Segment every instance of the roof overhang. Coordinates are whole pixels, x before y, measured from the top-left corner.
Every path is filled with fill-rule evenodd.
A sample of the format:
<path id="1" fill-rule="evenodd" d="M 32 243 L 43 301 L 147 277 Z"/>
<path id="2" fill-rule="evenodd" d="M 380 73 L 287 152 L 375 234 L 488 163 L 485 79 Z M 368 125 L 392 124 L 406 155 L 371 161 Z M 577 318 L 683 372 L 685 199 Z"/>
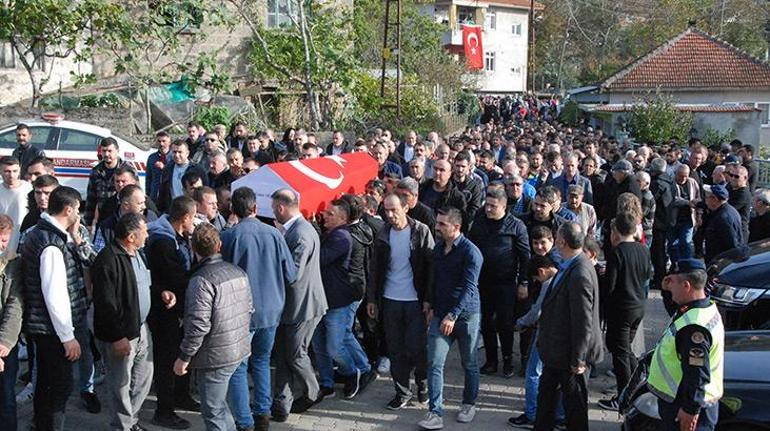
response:
<path id="1" fill-rule="evenodd" d="M 739 113 L 760 111 L 759 109 L 749 105 L 733 104 L 674 104 L 676 109 L 683 112 L 702 113 Z M 633 111 L 637 104 L 578 104 L 578 107 L 582 110 L 593 113 L 623 113 Z"/>

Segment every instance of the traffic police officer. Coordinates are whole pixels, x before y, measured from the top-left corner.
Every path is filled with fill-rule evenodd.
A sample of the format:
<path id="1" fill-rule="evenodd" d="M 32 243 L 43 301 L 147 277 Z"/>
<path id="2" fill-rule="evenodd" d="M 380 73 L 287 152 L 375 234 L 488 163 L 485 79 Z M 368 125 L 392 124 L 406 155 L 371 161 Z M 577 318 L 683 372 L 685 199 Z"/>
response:
<path id="1" fill-rule="evenodd" d="M 716 305 L 710 300 L 704 289 L 707 277 L 704 264 L 698 259 L 681 259 L 676 267 L 664 280 L 663 287 L 671 292 L 673 300 L 679 307 L 656 347 L 653 356 L 648 379 L 648 387 L 658 398 L 659 411 L 665 430 L 713 430 L 717 424 L 719 401 L 723 392 L 724 327 Z"/>

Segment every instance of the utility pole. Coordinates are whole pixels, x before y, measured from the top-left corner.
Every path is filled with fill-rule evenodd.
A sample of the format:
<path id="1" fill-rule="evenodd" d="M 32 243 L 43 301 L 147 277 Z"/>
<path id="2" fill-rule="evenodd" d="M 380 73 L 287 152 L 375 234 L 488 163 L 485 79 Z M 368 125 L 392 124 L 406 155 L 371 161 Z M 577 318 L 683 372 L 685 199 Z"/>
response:
<path id="1" fill-rule="evenodd" d="M 395 109 L 397 117 L 400 118 L 401 110 L 401 59 L 400 55 L 401 47 L 401 28 L 400 24 L 401 14 L 401 4 L 400 0 L 385 0 L 384 35 L 383 42 L 382 59 L 381 82 L 380 95 L 385 101 L 387 82 L 387 69 L 388 63 L 395 63 L 396 69 L 395 96 L 395 103 L 383 103 L 382 109 Z M 391 31 L 395 31 L 395 38 L 389 38 Z M 394 18 L 391 14 L 395 14 Z"/>
<path id="2" fill-rule="evenodd" d="M 530 0 L 530 5 L 528 21 L 529 39 L 529 47 L 528 51 L 529 55 L 528 77 L 530 82 L 529 89 L 533 94 L 535 91 L 535 33 L 534 24 L 535 2 L 534 0 Z"/>

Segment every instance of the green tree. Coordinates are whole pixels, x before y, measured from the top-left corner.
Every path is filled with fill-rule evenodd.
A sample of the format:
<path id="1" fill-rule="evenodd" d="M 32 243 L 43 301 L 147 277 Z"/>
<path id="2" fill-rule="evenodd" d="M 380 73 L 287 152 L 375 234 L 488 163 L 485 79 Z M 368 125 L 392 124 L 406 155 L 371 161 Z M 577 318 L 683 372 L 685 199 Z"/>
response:
<path id="1" fill-rule="evenodd" d="M 117 4 L 102 0 L 83 0 L 74 2 L 61 0 L 5 0 L 0 5 L 0 41 L 9 43 L 19 61 L 28 74 L 32 91 L 32 106 L 36 106 L 41 96 L 43 88 L 49 81 L 54 67 L 52 60 L 70 58 L 77 62 L 90 61 L 96 41 L 95 35 L 114 24 L 120 13 L 120 8 Z"/>
<path id="2" fill-rule="evenodd" d="M 693 124 L 693 117 L 691 113 L 678 110 L 670 98 L 659 93 L 655 93 L 639 100 L 634 105 L 628 122 L 636 142 L 657 144 L 661 144 L 673 138 L 683 141 L 688 138 Z"/>

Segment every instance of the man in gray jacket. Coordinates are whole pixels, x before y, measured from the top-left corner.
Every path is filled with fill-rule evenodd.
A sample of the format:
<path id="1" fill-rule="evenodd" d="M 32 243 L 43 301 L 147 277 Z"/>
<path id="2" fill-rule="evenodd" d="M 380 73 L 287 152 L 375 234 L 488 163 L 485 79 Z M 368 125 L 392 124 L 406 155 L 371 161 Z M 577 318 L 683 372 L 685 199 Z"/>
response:
<path id="1" fill-rule="evenodd" d="M 236 266 L 223 261 L 219 253 L 221 246 L 218 232 L 214 226 L 205 223 L 198 226 L 192 236 L 192 248 L 199 261 L 190 280 L 186 293 L 184 319 L 184 335 L 180 347 L 180 354 L 174 365 L 174 373 L 180 376 L 186 374 L 189 367 L 197 370 L 198 389 L 201 401 L 201 411 L 207 430 L 224 430 L 228 428 L 226 396 L 230 377 L 238 366 L 250 353 L 249 321 L 253 310 L 248 278 L 245 272 Z"/>
<path id="2" fill-rule="evenodd" d="M 272 208 L 277 222 L 282 225 L 285 238 L 297 268 L 297 279 L 288 287 L 283 311 L 276 335 L 273 359 L 276 365 L 276 370 L 273 388 L 274 400 L 272 410 L 273 418 L 279 421 L 286 419 L 288 413 L 302 413 L 328 393 L 319 395 L 319 387 L 309 355 L 308 349 L 316 327 L 328 308 L 320 271 L 320 242 L 319 235 L 310 223 L 303 218 L 299 210 L 297 196 L 292 190 L 283 189 L 275 192 L 272 196 Z M 293 390 L 301 395 L 294 401 Z"/>
<path id="3" fill-rule="evenodd" d="M 3 257 L 0 261 L 0 422 L 3 428 L 12 431 L 16 431 L 17 427 L 15 388 L 15 383 L 19 366 L 16 346 L 21 328 L 23 308 L 22 304 L 19 259 L 8 260 Z M 5 251 L 8 246 L 14 226 L 13 220 L 8 215 L 0 214 L 0 254 Z"/>

